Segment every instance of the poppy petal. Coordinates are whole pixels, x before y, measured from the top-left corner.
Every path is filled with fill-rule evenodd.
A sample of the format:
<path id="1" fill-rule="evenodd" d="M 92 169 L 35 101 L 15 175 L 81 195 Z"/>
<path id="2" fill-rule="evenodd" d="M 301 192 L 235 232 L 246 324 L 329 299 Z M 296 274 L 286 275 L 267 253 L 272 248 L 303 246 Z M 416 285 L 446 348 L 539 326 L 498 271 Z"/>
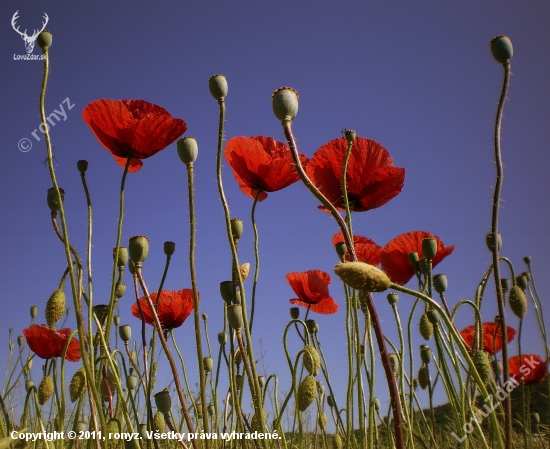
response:
<path id="1" fill-rule="evenodd" d="M 194 307 L 193 293 L 191 289 L 183 289 L 179 291 L 167 291 L 163 290 L 159 300 L 156 291 L 150 294 L 151 300 L 156 309 L 159 320 L 163 328 L 168 330 L 180 327 L 191 313 Z M 138 300 L 144 317 L 144 320 L 147 324 L 154 325 L 155 320 L 146 297 L 143 297 Z M 136 318 L 141 319 L 137 301 L 131 308 L 131 312 Z"/>
<path id="2" fill-rule="evenodd" d="M 376 266 L 380 264 L 380 259 L 383 248 L 379 246 L 372 240 L 362 236 L 354 235 L 353 240 L 357 260 L 371 265 Z M 343 233 L 338 233 L 333 237 L 332 242 L 334 247 L 338 243 L 345 243 Z M 349 251 L 346 255 L 346 260 L 350 261 Z"/>
<path id="3" fill-rule="evenodd" d="M 547 368 L 547 364 L 540 356 L 531 354 L 529 355 L 521 355 L 521 362 L 519 356 L 509 357 L 509 364 L 510 378 L 512 378 L 518 382 L 522 382 L 526 385 L 531 385 L 541 383 L 547 376 L 548 371 Z"/>
<path id="4" fill-rule="evenodd" d="M 483 334 L 483 350 L 493 355 L 500 351 L 502 348 L 502 327 L 499 323 L 491 322 L 485 322 L 482 324 Z M 459 332 L 467 346 L 471 349 L 472 347 L 475 334 L 475 327 L 471 325 Z M 509 344 L 513 340 L 516 334 L 516 330 L 508 326 L 507 327 L 507 339 Z"/>
<path id="5" fill-rule="evenodd" d="M 292 272 L 287 274 L 286 278 L 298 298 L 291 299 L 289 303 L 300 305 L 304 307 L 309 307 L 311 311 L 323 314 L 329 314 L 334 313 L 338 310 L 338 305 L 330 295 L 328 289 L 330 282 L 330 275 L 324 271 L 318 270 L 311 270 L 304 272 Z"/>

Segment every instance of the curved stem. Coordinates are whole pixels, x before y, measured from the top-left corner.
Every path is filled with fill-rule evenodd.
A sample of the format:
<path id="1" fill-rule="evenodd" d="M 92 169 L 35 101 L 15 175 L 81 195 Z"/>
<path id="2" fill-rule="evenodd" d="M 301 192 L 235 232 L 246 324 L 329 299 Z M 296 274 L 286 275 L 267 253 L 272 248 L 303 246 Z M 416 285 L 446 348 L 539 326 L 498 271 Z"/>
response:
<path id="1" fill-rule="evenodd" d="M 254 243 L 255 265 L 254 277 L 253 282 L 251 303 L 250 324 L 250 331 L 252 334 L 252 329 L 254 317 L 255 307 L 256 291 L 257 283 L 259 272 L 259 254 L 258 243 L 259 239 L 258 232 L 255 219 L 255 211 L 258 201 L 258 199 L 262 191 L 261 189 L 258 189 L 256 196 L 254 200 L 251 212 L 251 219 L 254 236 Z"/>

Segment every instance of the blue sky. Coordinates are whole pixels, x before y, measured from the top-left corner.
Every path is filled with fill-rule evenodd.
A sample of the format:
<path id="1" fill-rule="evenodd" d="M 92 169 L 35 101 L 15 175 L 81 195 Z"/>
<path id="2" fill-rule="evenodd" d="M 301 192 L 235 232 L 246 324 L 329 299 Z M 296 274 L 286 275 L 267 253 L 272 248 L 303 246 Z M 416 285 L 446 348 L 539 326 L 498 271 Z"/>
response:
<path id="1" fill-rule="evenodd" d="M 29 322 L 28 307 L 37 304 L 41 314 L 65 267 L 64 251 L 51 230 L 45 196 L 51 182 L 44 164 L 45 146 L 30 134 L 39 126 L 38 99 L 43 67 L 39 61 L 14 61 L 13 54 L 25 54 L 23 41 L 10 26 L 12 15 L 19 9 L 21 29 L 38 27 L 45 11 L 53 37 L 46 111 L 50 112 L 66 99 L 76 106 L 51 130 L 60 186 L 65 189 L 70 239 L 78 250 L 85 252 L 86 208 L 75 161 L 86 158 L 90 164 L 87 175 L 94 208 L 93 266 L 96 303 L 107 302 L 118 209 L 117 192 L 122 171 L 97 141 L 81 118 L 81 110 L 98 98 L 140 98 L 160 105 L 189 125 L 186 134 L 198 139 L 199 155 L 196 165 L 197 263 L 201 310 L 208 313 L 212 340 L 221 329 L 219 283 L 230 277 L 230 254 L 215 179 L 215 160 L 218 108 L 207 89 L 209 75 L 223 72 L 228 81 L 226 137 L 264 135 L 284 140 L 282 129 L 271 111 L 270 94 L 282 85 L 294 87 L 300 94 L 300 110 L 293 127 L 300 151 L 310 157 L 323 144 L 341 135 L 342 128 L 354 128 L 358 135 L 380 141 L 407 172 L 403 192 L 382 208 L 354 215 L 354 231 L 384 245 L 402 232 L 428 230 L 456 249 L 435 271 L 446 273 L 449 281 L 448 301 L 470 298 L 492 258 L 483 241 L 489 227 L 495 173 L 492 148 L 493 124 L 502 78 L 502 67 L 492 59 L 487 42 L 497 34 L 509 34 L 514 44 L 511 85 L 504 115 L 502 152 L 505 169 L 500 227 L 504 242 L 502 254 L 512 259 L 518 272 L 524 271 L 522 256 L 532 255 L 537 285 L 544 299 L 550 289 L 548 219 L 550 118 L 548 76 L 550 56 L 550 5 L 546 2 L 381 2 L 327 1 L 276 2 L 166 1 L 70 2 L 4 1 L 0 6 L 0 55 L 2 59 L 0 185 L 5 202 L 0 219 L 0 296 L 4 339 L 12 326 L 16 337 Z M 265 199 L 257 208 L 261 264 L 254 340 L 263 340 L 267 372 L 287 373 L 281 341 L 293 292 L 284 279 L 287 272 L 320 269 L 331 273 L 337 259 L 330 242 L 337 229 L 333 219 L 316 209 L 317 203 L 303 186 L 296 184 Z M 188 222 L 185 169 L 172 146 L 145 162 L 142 171 L 128 176 L 123 241 L 138 233 L 149 237 L 152 245 L 144 273 L 151 290 L 156 290 L 164 267 L 163 241 L 171 240 L 178 244 L 165 287 L 174 290 L 191 287 L 187 261 Z M 320 339 L 334 376 L 344 376 L 345 356 L 344 313 L 316 317 L 321 327 Z M 253 262 L 252 235 L 249 219 L 252 201 L 240 192 L 227 165 L 223 176 L 232 214 L 246 220 L 240 260 Z M 191 367 L 195 359 L 191 320 L 176 332 Z M 523 339 L 530 351 L 543 351 L 531 307 Z M 396 342 L 395 326 L 384 294 L 377 301 L 385 333 Z M 120 302 L 122 322 L 133 324 L 136 336 L 138 321 L 130 315 L 130 292 Z M 482 313 L 491 321 L 496 312 L 491 288 Z M 343 307 L 343 290 L 334 275 L 330 293 Z M 472 323 L 471 313 L 464 311 L 457 320 L 459 329 Z M 31 139 L 32 149 L 22 153 L 17 146 L 21 138 Z M 413 300 L 401 297 L 400 310 L 404 319 Z M 0 357 L 5 360 L 7 344 L 0 344 Z M 377 388 L 385 400 L 383 379 Z"/>

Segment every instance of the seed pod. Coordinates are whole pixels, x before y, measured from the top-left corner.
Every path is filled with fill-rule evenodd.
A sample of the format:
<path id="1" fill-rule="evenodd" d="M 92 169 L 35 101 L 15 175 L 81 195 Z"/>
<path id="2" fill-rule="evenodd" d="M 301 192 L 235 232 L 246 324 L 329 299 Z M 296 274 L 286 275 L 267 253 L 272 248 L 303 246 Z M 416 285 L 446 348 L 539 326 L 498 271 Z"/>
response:
<path id="1" fill-rule="evenodd" d="M 417 377 L 419 386 L 424 390 L 428 387 L 429 383 L 429 375 L 428 366 L 424 365 L 419 369 L 418 375 Z"/>
<path id="2" fill-rule="evenodd" d="M 147 258 L 149 250 L 149 240 L 146 236 L 134 236 L 129 239 L 129 243 L 128 250 L 131 261 L 135 264 L 142 263 Z"/>
<path id="3" fill-rule="evenodd" d="M 531 257 L 529 256 L 525 256 L 523 259 L 524 263 L 526 263 L 528 265 L 532 264 L 531 263 Z"/>
<path id="4" fill-rule="evenodd" d="M 128 263 L 129 256 L 127 247 L 123 246 L 119 246 L 117 264 L 118 268 L 123 267 Z M 113 260 L 115 259 L 116 255 L 116 248 L 117 247 L 113 248 Z"/>
<path id="5" fill-rule="evenodd" d="M 30 307 L 30 313 L 31 319 L 34 319 L 36 317 L 38 310 L 38 308 L 34 305 Z"/>
<path id="6" fill-rule="evenodd" d="M 243 283 L 247 278 L 249 274 L 250 268 L 250 263 L 243 263 L 240 267 L 240 272 Z"/>
<path id="7" fill-rule="evenodd" d="M 113 321 L 116 327 L 119 327 L 120 325 L 120 316 L 118 315 L 116 315 L 113 317 Z"/>
<path id="8" fill-rule="evenodd" d="M 513 47 L 511 41 L 509 37 L 504 35 L 500 35 L 493 38 L 490 42 L 490 46 L 491 52 L 496 61 L 502 64 L 510 60 L 513 56 Z"/>
<path id="9" fill-rule="evenodd" d="M 178 139 L 177 144 L 177 149 L 178 155 L 180 159 L 184 164 L 189 165 L 194 163 L 197 158 L 198 154 L 198 147 L 196 139 L 193 137 L 186 137 Z"/>
<path id="10" fill-rule="evenodd" d="M 317 389 L 318 393 L 321 398 L 323 396 L 325 392 L 325 388 L 323 384 L 320 380 L 318 380 L 316 381 Z"/>
<path id="11" fill-rule="evenodd" d="M 390 305 L 393 306 L 397 305 L 399 299 L 398 295 L 394 292 L 387 294 L 387 299 Z"/>
<path id="12" fill-rule="evenodd" d="M 318 332 L 319 328 L 319 326 L 316 322 L 316 321 L 312 319 L 308 319 L 307 321 L 306 319 L 306 326 L 310 334 L 314 334 Z"/>
<path id="13" fill-rule="evenodd" d="M 217 336 L 218 337 L 218 341 L 220 345 L 225 345 L 226 341 L 226 334 L 223 332 L 219 332 Z"/>
<path id="14" fill-rule="evenodd" d="M 421 258 L 419 261 L 418 265 L 420 273 L 426 275 L 430 272 L 431 268 L 431 263 L 425 258 Z"/>
<path id="15" fill-rule="evenodd" d="M 236 377 L 236 385 L 238 390 L 241 390 L 244 384 L 244 378 L 242 375 L 238 374 L 234 377 Z"/>
<path id="16" fill-rule="evenodd" d="M 489 358 L 487 352 L 483 351 L 478 351 L 472 356 L 472 360 L 480 376 L 482 381 L 486 384 L 490 381 L 491 377 L 491 368 Z"/>
<path id="17" fill-rule="evenodd" d="M 58 200 L 54 187 L 48 189 L 47 196 L 47 204 L 51 211 L 58 211 L 61 209 L 61 205 Z M 62 202 L 63 204 L 65 191 L 63 189 L 59 188 L 59 190 L 61 198 L 61 204 Z"/>
<path id="18" fill-rule="evenodd" d="M 169 414 L 171 407 L 171 399 L 169 391 L 165 389 L 154 395 L 155 401 L 156 406 L 158 411 L 163 414 Z"/>
<path id="19" fill-rule="evenodd" d="M 493 233 L 488 233 L 485 238 L 486 240 L 486 245 L 490 252 L 493 252 L 494 248 L 493 235 Z M 497 247 L 499 252 L 502 246 L 502 238 L 499 232 L 497 235 Z"/>
<path id="20" fill-rule="evenodd" d="M 308 407 L 315 399 L 317 392 L 315 378 L 311 375 L 307 375 L 302 381 L 298 387 L 297 398 L 297 407 L 301 412 L 305 411 Z"/>
<path id="21" fill-rule="evenodd" d="M 427 311 L 427 315 L 430 322 L 431 323 L 434 325 L 439 323 L 440 319 L 438 312 L 434 309 L 432 309 Z"/>
<path id="22" fill-rule="evenodd" d="M 227 315 L 228 321 L 232 329 L 237 330 L 241 329 L 243 325 L 242 306 L 238 304 L 234 304 L 227 307 Z"/>
<path id="23" fill-rule="evenodd" d="M 213 361 L 212 357 L 204 357 L 203 360 L 203 368 L 207 373 L 212 371 L 213 367 Z"/>
<path id="24" fill-rule="evenodd" d="M 336 433 L 333 438 L 332 441 L 332 448 L 335 449 L 342 449 L 343 447 L 343 442 L 341 437 L 340 434 Z"/>
<path id="25" fill-rule="evenodd" d="M 356 136 L 356 131 L 351 129 L 346 129 L 344 135 L 345 133 L 345 137 L 348 143 L 352 143 L 355 140 Z"/>
<path id="26" fill-rule="evenodd" d="M 327 413 L 321 412 L 320 413 L 318 417 L 318 423 L 321 428 L 322 429 L 326 428 L 326 427 L 328 423 L 328 418 L 326 414 Z"/>
<path id="27" fill-rule="evenodd" d="M 45 376 L 42 380 L 38 388 L 38 400 L 40 405 L 44 405 L 49 399 L 53 395 L 54 389 L 54 384 L 53 380 L 51 376 Z"/>
<path id="28" fill-rule="evenodd" d="M 433 260 L 437 252 L 437 240 L 433 238 L 424 238 L 422 241 L 422 252 L 424 256 L 427 260 Z"/>
<path id="29" fill-rule="evenodd" d="M 226 97 L 228 92 L 228 86 L 227 81 L 224 75 L 216 74 L 211 76 L 208 80 L 209 88 L 211 94 L 216 100 L 220 100 Z"/>
<path id="30" fill-rule="evenodd" d="M 220 293 L 223 300 L 228 304 L 229 304 L 233 301 L 234 297 L 234 283 L 231 281 L 222 281 L 220 284 Z"/>
<path id="31" fill-rule="evenodd" d="M 49 30 L 45 30 L 40 33 L 36 39 L 36 42 L 43 51 L 44 53 L 48 50 L 52 43 L 52 34 Z"/>
<path id="32" fill-rule="evenodd" d="M 138 378 L 136 375 L 132 374 L 130 375 L 129 375 L 127 379 L 127 383 L 128 389 L 132 391 L 133 390 L 136 388 L 138 380 Z"/>
<path id="33" fill-rule="evenodd" d="M 298 319 L 300 315 L 300 309 L 297 307 L 291 307 L 290 310 L 290 315 L 292 319 Z"/>
<path id="34" fill-rule="evenodd" d="M 84 160 L 80 160 L 78 161 L 77 162 L 77 168 L 80 173 L 83 174 L 87 171 L 88 165 L 88 161 Z"/>
<path id="35" fill-rule="evenodd" d="M 416 268 L 416 266 L 419 261 L 419 256 L 417 252 L 410 252 L 408 255 L 409 262 L 410 262 L 412 266 Z"/>
<path id="36" fill-rule="evenodd" d="M 343 242 L 339 242 L 335 245 L 335 249 L 339 257 L 342 258 L 347 254 L 347 247 L 345 243 Z"/>
<path id="37" fill-rule="evenodd" d="M 69 385 L 69 391 L 71 402 L 74 403 L 78 399 L 79 399 L 84 392 L 86 385 L 86 374 L 83 367 L 78 369 L 73 376 Z"/>
<path id="38" fill-rule="evenodd" d="M 297 91 L 289 87 L 282 87 L 275 90 L 272 95 L 272 105 L 275 116 L 281 121 L 288 120 L 292 120 L 296 117 L 298 110 L 298 101 L 299 97 Z"/>
<path id="39" fill-rule="evenodd" d="M 335 274 L 340 277 L 342 281 L 352 288 L 359 290 L 364 290 L 368 292 L 380 292 L 389 288 L 391 284 L 390 280 L 384 272 L 373 266 L 362 262 L 349 262 L 336 265 L 334 269 Z"/>
<path id="40" fill-rule="evenodd" d="M 434 331 L 433 325 L 430 321 L 427 313 L 423 313 L 421 317 L 419 325 L 419 330 L 422 337 L 426 340 L 430 340 L 433 335 Z"/>
<path id="41" fill-rule="evenodd" d="M 163 432 L 166 426 L 166 421 L 165 423 L 164 415 L 158 411 L 157 411 L 154 416 L 153 421 L 153 427 L 154 431 L 159 432 Z"/>
<path id="42" fill-rule="evenodd" d="M 50 328 L 54 328 L 56 322 L 60 320 L 65 312 L 66 304 L 66 299 L 64 291 L 61 289 L 57 289 L 59 290 L 54 291 L 47 302 L 45 312 L 46 323 Z"/>
<path id="43" fill-rule="evenodd" d="M 330 408 L 335 407 L 336 405 L 334 397 L 335 396 L 329 395 L 327 397 L 327 403 Z"/>
<path id="44" fill-rule="evenodd" d="M 433 286 L 437 293 L 442 294 L 447 290 L 448 284 L 447 279 L 445 274 L 438 274 L 434 276 L 433 277 Z"/>
<path id="45" fill-rule="evenodd" d="M 243 221 L 239 218 L 232 218 L 230 221 L 231 232 L 233 237 L 235 240 L 239 240 L 242 236 L 243 232 Z"/>
<path id="46" fill-rule="evenodd" d="M 431 362 L 432 358 L 433 355 L 431 350 L 428 345 L 421 345 L 420 348 L 421 359 L 423 363 L 427 365 Z"/>
<path id="47" fill-rule="evenodd" d="M 18 346 L 21 347 L 23 344 L 24 340 L 23 336 L 18 336 L 17 339 Z"/>
<path id="48" fill-rule="evenodd" d="M 527 301 L 525 295 L 523 291 L 520 287 L 516 285 L 510 290 L 509 299 L 509 304 L 511 309 L 515 315 L 522 319 L 526 316 L 527 308 Z"/>
<path id="49" fill-rule="evenodd" d="M 175 243 L 170 241 L 165 241 L 163 247 L 165 255 L 170 257 L 171 256 L 175 253 L 176 244 Z"/>
<path id="50" fill-rule="evenodd" d="M 500 280 L 501 284 L 501 288 L 503 291 L 503 293 L 506 293 L 510 288 L 510 280 L 506 278 L 501 278 Z"/>
<path id="51" fill-rule="evenodd" d="M 263 423 L 264 427 L 267 419 L 267 416 L 264 410 L 262 409 L 260 414 L 261 418 L 258 418 L 256 414 L 253 415 L 250 422 L 251 431 L 254 432 L 261 432 L 262 426 Z"/>
<path id="52" fill-rule="evenodd" d="M 208 314 L 204 313 L 202 315 L 202 319 L 205 321 L 207 321 L 208 317 Z"/>
<path id="53" fill-rule="evenodd" d="M 92 307 L 93 311 L 97 318 L 101 326 L 103 326 L 108 315 L 109 307 L 110 306 L 103 304 L 99 304 Z"/>
<path id="54" fill-rule="evenodd" d="M 528 277 L 523 274 L 522 274 L 516 277 L 516 284 L 525 292 L 527 289 L 529 285 L 529 281 Z"/>
<path id="55" fill-rule="evenodd" d="M 304 365 L 307 370 L 311 375 L 316 376 L 320 368 L 320 358 L 316 348 L 310 345 L 308 345 L 303 348 L 305 352 L 304 351 L 302 359 Z"/>
<path id="56" fill-rule="evenodd" d="M 115 297 L 119 299 L 123 297 L 126 291 L 127 287 L 125 283 L 121 282 L 117 282 L 115 292 Z"/>
<path id="57" fill-rule="evenodd" d="M 391 368 L 394 375 L 395 376 L 397 376 L 399 372 L 399 360 L 397 355 L 395 354 L 389 354 L 389 359 Z"/>

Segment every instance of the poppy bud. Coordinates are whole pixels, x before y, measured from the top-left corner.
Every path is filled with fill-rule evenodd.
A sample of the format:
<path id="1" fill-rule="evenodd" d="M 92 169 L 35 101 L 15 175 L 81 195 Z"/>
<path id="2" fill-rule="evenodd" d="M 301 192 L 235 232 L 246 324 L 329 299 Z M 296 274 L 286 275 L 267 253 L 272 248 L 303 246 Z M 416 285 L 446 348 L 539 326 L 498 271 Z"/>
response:
<path id="1" fill-rule="evenodd" d="M 389 359 L 391 368 L 394 375 L 397 376 L 399 371 L 399 360 L 397 355 L 395 354 L 389 354 Z"/>
<path id="2" fill-rule="evenodd" d="M 113 321 L 116 327 L 118 327 L 120 324 L 120 317 L 119 315 L 115 315 L 113 319 Z"/>
<path id="3" fill-rule="evenodd" d="M 298 319 L 300 315 L 300 309 L 297 307 L 291 307 L 290 310 L 290 315 L 292 319 Z"/>
<path id="4" fill-rule="evenodd" d="M 418 375 L 417 377 L 419 386 L 424 390 L 428 387 L 429 383 L 429 370 L 427 365 L 423 365 L 419 370 Z"/>
<path id="5" fill-rule="evenodd" d="M 204 357 L 203 362 L 203 368 L 207 373 L 212 371 L 213 367 L 213 361 L 212 357 Z"/>
<path id="6" fill-rule="evenodd" d="M 347 129 L 346 129 L 344 133 L 347 141 L 348 143 L 352 143 L 355 139 L 356 138 L 356 134 L 355 130 Z"/>
<path id="7" fill-rule="evenodd" d="M 437 293 L 442 294 L 447 290 L 448 284 L 447 279 L 445 274 L 438 274 L 433 277 L 433 286 Z"/>
<path id="8" fill-rule="evenodd" d="M 528 287 L 529 283 L 529 281 L 527 277 L 522 274 L 516 277 L 516 284 L 524 291 L 526 291 Z"/>
<path id="9" fill-rule="evenodd" d="M 34 382 L 31 380 L 27 380 L 25 383 L 25 390 L 28 392 L 30 388 L 32 388 L 34 386 Z"/>
<path id="10" fill-rule="evenodd" d="M 38 36 L 36 40 L 36 42 L 43 51 L 44 53 L 48 50 L 52 43 L 52 33 L 47 30 L 43 30 Z"/>
<path id="11" fill-rule="evenodd" d="M 328 422 L 328 418 L 325 412 L 320 412 L 318 419 L 318 423 L 321 428 L 323 429 L 327 426 Z"/>
<path id="12" fill-rule="evenodd" d="M 220 284 L 220 293 L 223 300 L 228 304 L 229 304 L 233 301 L 234 295 L 234 285 L 232 281 L 222 281 Z"/>
<path id="13" fill-rule="evenodd" d="M 288 120 L 293 120 L 297 114 L 298 110 L 298 101 L 299 97 L 297 91 L 289 87 L 282 87 L 275 90 L 272 95 L 272 105 L 275 116 L 281 121 Z"/>
<path id="14" fill-rule="evenodd" d="M 318 329 L 318 326 L 314 319 L 310 319 L 306 320 L 306 326 L 308 330 L 309 333 L 312 334 L 316 333 Z"/>
<path id="15" fill-rule="evenodd" d="M 132 374 L 128 376 L 127 381 L 127 385 L 129 390 L 133 390 L 136 388 L 138 380 L 138 378 L 136 375 Z"/>
<path id="16" fill-rule="evenodd" d="M 184 164 L 189 165 L 193 164 L 197 158 L 198 154 L 198 146 L 195 137 L 186 137 L 180 138 L 177 142 L 177 149 L 178 155 L 180 159 Z"/>
<path id="17" fill-rule="evenodd" d="M 157 432 L 163 432 L 166 426 L 164 415 L 158 411 L 154 414 L 152 426 L 153 424 L 153 430 Z"/>
<path id="18" fill-rule="evenodd" d="M 208 411 L 209 416 L 213 416 L 215 412 L 215 406 L 213 404 L 209 404 L 207 408 L 207 413 Z"/>
<path id="19" fill-rule="evenodd" d="M 61 209 L 61 205 L 58 201 L 55 189 L 54 187 L 48 189 L 47 196 L 47 204 L 51 211 L 58 211 Z M 63 189 L 59 188 L 59 190 L 61 198 L 61 201 L 63 204 L 65 191 Z"/>
<path id="20" fill-rule="evenodd" d="M 502 64 L 510 60 L 513 56 L 513 47 L 511 41 L 508 36 L 500 35 L 493 38 L 490 42 L 490 46 L 491 52 L 496 61 Z"/>
<path id="21" fill-rule="evenodd" d="M 502 291 L 503 289 L 503 293 L 505 293 L 509 290 L 510 286 L 510 280 L 506 278 L 502 278 L 500 279 L 501 287 Z"/>
<path id="22" fill-rule="evenodd" d="M 242 375 L 238 374 L 236 376 L 236 385 L 238 390 L 241 390 L 244 384 L 244 378 Z"/>
<path id="23" fill-rule="evenodd" d="M 122 341 L 126 343 L 126 342 L 130 341 L 131 337 L 131 326 L 129 325 L 123 325 L 119 327 L 119 334 Z"/>
<path id="24" fill-rule="evenodd" d="M 226 334 L 223 332 L 219 332 L 217 336 L 218 337 L 218 341 L 220 345 L 225 345 L 226 341 Z"/>
<path id="25" fill-rule="evenodd" d="M 130 258 L 134 264 L 141 263 L 147 258 L 149 249 L 149 239 L 144 236 L 134 236 L 129 239 L 129 245 L 128 250 Z"/>
<path id="26" fill-rule="evenodd" d="M 341 436 L 337 433 L 334 434 L 332 442 L 333 449 L 342 449 L 343 447 L 343 441 Z"/>
<path id="27" fill-rule="evenodd" d="M 34 305 L 30 307 L 30 313 L 31 319 L 34 319 L 36 317 L 38 310 L 37 306 L 34 306 Z"/>
<path id="28" fill-rule="evenodd" d="M 419 256 L 417 252 L 410 252 L 408 255 L 409 262 L 414 266 L 412 267 L 416 267 L 416 265 L 419 261 Z"/>
<path id="29" fill-rule="evenodd" d="M 109 307 L 109 306 L 104 304 L 100 304 L 92 307 L 93 311 L 97 318 L 101 326 L 103 326 L 108 315 Z"/>
<path id="30" fill-rule="evenodd" d="M 243 223 L 241 219 L 237 218 L 232 218 L 230 221 L 231 228 L 231 232 L 234 239 L 236 240 L 240 239 L 243 233 Z"/>
<path id="31" fill-rule="evenodd" d="M 234 304 L 227 307 L 227 315 L 228 321 L 232 329 L 237 330 L 241 329 L 243 325 L 242 306 L 238 304 Z"/>
<path id="32" fill-rule="evenodd" d="M 380 292 L 389 288 L 391 284 L 390 280 L 384 272 L 374 266 L 361 262 L 349 262 L 347 263 L 341 263 L 335 266 L 334 271 L 341 279 L 345 283 L 352 288 L 358 290 L 364 290 L 368 292 Z"/>
<path id="33" fill-rule="evenodd" d="M 390 305 L 393 306 L 397 305 L 399 299 L 398 295 L 394 292 L 391 293 L 387 295 L 387 299 Z"/>
<path id="34" fill-rule="evenodd" d="M 18 346 L 21 347 L 23 344 L 24 340 L 23 336 L 18 336 L 17 339 Z"/>
<path id="35" fill-rule="evenodd" d="M 434 331 L 433 325 L 430 321 L 427 313 L 423 313 L 421 317 L 419 324 L 419 330 L 422 337 L 426 340 L 430 340 L 433 335 Z"/>
<path id="36" fill-rule="evenodd" d="M 47 302 L 45 312 L 46 323 L 50 328 L 54 327 L 56 322 L 60 320 L 63 315 L 65 311 L 66 305 L 66 299 L 64 291 L 62 289 L 58 289 L 51 295 Z"/>
<path id="37" fill-rule="evenodd" d="M 522 319 L 525 317 L 527 310 L 527 301 L 524 293 L 522 289 L 518 286 L 514 286 L 510 291 L 509 298 L 509 304 L 511 309 L 515 315 Z"/>
<path id="38" fill-rule="evenodd" d="M 345 243 L 343 242 L 339 242 L 335 245 L 335 249 L 339 257 L 342 258 L 347 254 L 347 247 Z"/>
<path id="39" fill-rule="evenodd" d="M 486 245 L 490 252 L 493 252 L 494 250 L 493 233 L 488 233 L 486 236 Z M 502 246 L 502 238 L 499 232 L 497 235 L 497 245 L 498 251 L 500 251 Z"/>
<path id="40" fill-rule="evenodd" d="M 434 325 L 439 323 L 439 315 L 437 311 L 433 309 L 432 309 L 427 312 L 428 320 Z"/>
<path id="41" fill-rule="evenodd" d="M 317 393 L 316 382 L 312 375 L 307 375 L 302 381 L 298 387 L 297 398 L 297 405 L 298 409 L 302 412 L 306 410 L 310 404 L 314 401 Z"/>
<path id="42" fill-rule="evenodd" d="M 251 431 L 254 432 L 261 432 L 262 425 L 266 426 L 265 425 L 265 424 L 267 417 L 265 411 L 262 409 L 260 413 L 260 419 L 255 413 L 253 416 L 250 422 Z"/>
<path id="43" fill-rule="evenodd" d="M 433 238 L 424 238 L 422 241 L 422 252 L 425 258 L 429 260 L 432 260 L 435 256 L 437 252 L 437 240 Z"/>
<path id="44" fill-rule="evenodd" d="M 529 256 L 525 256 L 523 259 L 525 264 L 530 265 L 531 263 L 531 257 Z"/>
<path id="45" fill-rule="evenodd" d="M 426 275 L 430 272 L 431 268 L 431 263 L 425 258 L 421 258 L 418 264 L 420 273 Z"/>
<path id="46" fill-rule="evenodd" d="M 171 408 L 171 399 L 169 391 L 166 389 L 159 392 L 154 395 L 155 401 L 156 406 L 158 411 L 164 415 L 169 413 Z"/>
<path id="47" fill-rule="evenodd" d="M 258 382 L 260 387 L 263 388 L 265 385 L 265 377 L 263 376 L 258 376 Z"/>
<path id="48" fill-rule="evenodd" d="M 53 395 L 54 389 L 54 384 L 53 380 L 51 376 L 45 376 L 42 380 L 38 388 L 38 400 L 40 405 L 44 405 L 49 399 Z"/>
<path id="49" fill-rule="evenodd" d="M 422 362 L 427 365 L 431 362 L 432 358 L 432 352 L 428 345 L 421 345 L 420 348 L 420 353 Z"/>
<path id="50" fill-rule="evenodd" d="M 250 263 L 243 263 L 240 267 L 240 272 L 243 283 L 247 278 L 249 274 L 250 268 Z"/>
<path id="51" fill-rule="evenodd" d="M 334 397 L 335 396 L 329 395 L 327 397 L 327 403 L 330 408 L 335 407 L 336 405 Z"/>
<path id="52" fill-rule="evenodd" d="M 164 242 L 164 252 L 166 256 L 171 256 L 174 254 L 175 250 L 175 244 L 174 242 L 166 241 L 168 242 Z"/>
<path id="53" fill-rule="evenodd" d="M 71 380 L 69 386 L 69 393 L 71 402 L 73 403 L 81 397 L 85 390 L 86 384 L 86 374 L 83 367 L 76 371 Z"/>
<path id="54" fill-rule="evenodd" d="M 208 81 L 210 93 L 217 101 L 226 97 L 228 92 L 228 86 L 227 81 L 224 75 L 219 74 L 215 74 L 210 77 Z"/>
<path id="55" fill-rule="evenodd" d="M 373 404 L 375 408 L 376 411 L 379 411 L 380 409 L 381 404 L 379 398 L 374 398 L 373 400 Z"/>
<path id="56" fill-rule="evenodd" d="M 316 382 L 318 394 L 322 397 L 324 395 L 325 391 L 325 389 L 323 383 L 319 380 L 316 381 Z"/>
<path id="57" fill-rule="evenodd" d="M 77 161 L 77 168 L 79 172 L 83 174 L 84 173 L 87 171 L 88 165 L 88 161 L 84 160 L 81 160 Z"/>
<path id="58" fill-rule="evenodd" d="M 126 284 L 121 282 L 117 282 L 115 292 L 115 297 L 119 299 L 124 296 L 125 293 L 127 288 Z"/>
<path id="59" fill-rule="evenodd" d="M 235 292 L 235 296 L 234 303 L 237 304 L 241 304 L 241 294 L 240 290 L 236 290 Z"/>
<path id="60" fill-rule="evenodd" d="M 472 360 L 480 376 L 482 381 L 486 384 L 490 381 L 491 377 L 491 368 L 488 353 L 484 351 L 478 351 L 472 356 Z"/>
<path id="61" fill-rule="evenodd" d="M 124 267 L 128 261 L 128 249 L 124 246 L 119 246 L 117 264 L 118 267 Z M 116 253 L 116 248 L 117 247 L 113 248 L 113 260 L 115 259 Z"/>
<path id="62" fill-rule="evenodd" d="M 315 347 L 311 346 L 312 345 L 308 345 L 303 348 L 304 349 L 303 358 L 302 356 L 303 363 L 306 369 L 311 375 L 315 376 L 317 375 L 321 365 L 319 355 Z"/>
<path id="63" fill-rule="evenodd" d="M 208 314 L 204 313 L 203 312 L 202 317 L 204 321 L 207 321 L 208 318 Z"/>

